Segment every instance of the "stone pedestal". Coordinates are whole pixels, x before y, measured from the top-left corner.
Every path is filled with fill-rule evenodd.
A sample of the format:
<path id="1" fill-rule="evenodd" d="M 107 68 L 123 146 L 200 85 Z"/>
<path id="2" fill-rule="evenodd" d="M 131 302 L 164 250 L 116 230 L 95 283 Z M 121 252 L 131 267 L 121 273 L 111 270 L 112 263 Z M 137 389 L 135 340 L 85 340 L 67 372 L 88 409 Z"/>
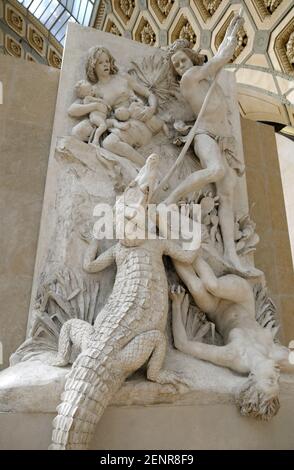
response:
<path id="1" fill-rule="evenodd" d="M 184 375 L 190 374 L 193 384 L 193 389 L 187 393 L 177 393 L 168 386 L 161 386 L 146 381 L 140 376 L 134 377 L 126 383 L 113 399 L 98 425 L 91 445 L 92 449 L 123 449 L 127 450 L 142 449 L 172 450 L 179 449 L 293 449 L 294 437 L 294 409 L 293 405 L 294 387 L 294 377 L 283 374 L 281 378 L 281 410 L 270 422 L 258 421 L 240 416 L 234 404 L 234 394 L 245 379 L 230 371 L 186 356 Z M 44 365 L 38 361 L 20 364 L 0 373 L 0 449 L 47 449 L 50 443 L 55 407 L 59 401 L 59 395 L 62 391 L 66 369 L 59 369 Z M 168 355 L 166 365 L 180 372 L 182 354 L 171 350 Z"/>

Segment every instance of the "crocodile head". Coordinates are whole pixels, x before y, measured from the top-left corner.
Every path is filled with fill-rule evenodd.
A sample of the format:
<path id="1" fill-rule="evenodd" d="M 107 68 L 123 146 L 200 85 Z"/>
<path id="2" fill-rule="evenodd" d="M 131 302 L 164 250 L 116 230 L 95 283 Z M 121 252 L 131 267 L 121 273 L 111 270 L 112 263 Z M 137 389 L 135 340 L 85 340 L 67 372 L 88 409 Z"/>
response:
<path id="1" fill-rule="evenodd" d="M 123 216 L 125 227 L 127 223 L 129 228 L 134 227 L 140 228 L 145 231 L 145 222 L 148 209 L 148 205 L 154 191 L 156 183 L 159 158 L 158 154 L 151 154 L 135 179 L 128 185 L 123 194 L 117 201 L 115 206 L 116 214 L 116 224 L 117 226 L 122 223 L 122 218 Z M 125 234 L 127 239 L 129 237 Z"/>
<path id="2" fill-rule="evenodd" d="M 140 171 L 136 178 L 127 187 L 124 192 L 124 199 L 126 205 L 136 205 L 146 207 L 150 200 L 152 194 L 154 190 L 157 174 L 159 159 L 158 154 L 152 153 L 148 158 L 145 164 Z"/>

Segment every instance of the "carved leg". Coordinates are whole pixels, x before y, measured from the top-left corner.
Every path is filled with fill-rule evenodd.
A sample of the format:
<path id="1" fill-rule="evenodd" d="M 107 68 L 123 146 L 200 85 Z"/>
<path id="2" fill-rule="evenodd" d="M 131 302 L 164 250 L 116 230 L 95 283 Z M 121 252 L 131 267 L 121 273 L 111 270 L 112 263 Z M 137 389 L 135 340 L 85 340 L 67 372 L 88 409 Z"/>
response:
<path id="1" fill-rule="evenodd" d="M 97 128 L 94 134 L 92 145 L 97 146 L 99 146 L 99 140 L 101 136 L 107 129 L 108 128 L 105 120 L 99 113 L 95 112 L 94 112 L 90 114 L 90 122 Z"/>
<path id="2" fill-rule="evenodd" d="M 202 310 L 207 313 L 215 311 L 219 303 L 219 299 L 209 293 L 205 286 L 203 282 L 197 275 L 193 266 L 182 263 L 175 261 L 173 261 L 175 268 L 177 273 L 184 283 L 188 289 L 196 304 Z M 196 263 L 197 259 L 193 262 Z"/>
<path id="3" fill-rule="evenodd" d="M 235 356 L 235 352 L 232 346 L 229 344 L 225 346 L 217 346 L 198 342 L 194 341 L 187 341 L 186 343 L 182 343 L 181 347 L 181 351 L 194 357 L 203 360 L 210 362 L 216 365 L 227 367 L 233 370 L 236 370 L 234 363 Z"/>
<path id="4" fill-rule="evenodd" d="M 72 344 L 70 334 L 72 325 L 71 321 L 67 321 L 62 327 L 59 338 L 58 349 L 58 353 L 56 358 L 52 364 L 52 365 L 59 366 L 59 367 L 66 366 L 69 362 L 70 360 Z"/>
<path id="5" fill-rule="evenodd" d="M 241 277 L 234 274 L 230 274 L 224 275 L 218 278 L 208 263 L 200 256 L 195 260 L 194 265 L 195 269 L 207 291 L 216 298 L 221 299 L 225 299 L 235 303 L 245 302 L 246 301 L 251 303 L 252 311 L 254 311 L 254 299 L 252 290 L 248 282 Z"/>
<path id="6" fill-rule="evenodd" d="M 58 350 L 58 354 L 56 359 L 54 360 L 53 365 L 62 367 L 68 364 L 71 356 L 72 346 L 73 345 L 82 350 L 87 348 L 90 335 L 94 330 L 93 326 L 85 321 L 77 319 L 73 319 L 66 322 L 63 326 L 60 333 L 59 339 Z"/>
<path id="7" fill-rule="evenodd" d="M 143 156 L 138 152 L 130 145 L 121 141 L 120 141 L 119 137 L 113 134 L 109 134 L 103 142 L 103 147 L 107 150 L 113 152 L 113 153 L 128 159 L 137 165 L 142 166 L 145 164 L 145 160 Z"/>
<path id="8" fill-rule="evenodd" d="M 101 124 L 97 129 L 95 132 L 94 137 L 92 143 L 92 145 L 97 146 L 99 146 L 99 140 L 103 133 L 107 130 L 107 126 L 105 124 Z"/>
<path id="9" fill-rule="evenodd" d="M 220 199 L 219 212 L 219 220 L 222 236 L 224 247 L 224 258 L 226 262 L 241 274 L 245 275 L 247 277 L 253 277 L 260 276 L 263 272 L 253 267 L 247 266 L 243 266 L 236 251 L 234 236 L 235 225 L 234 206 L 234 194 L 236 183 L 236 179 L 237 177 L 234 171 L 227 164 L 225 175 L 220 181 L 216 182 L 217 193 Z"/>
<path id="10" fill-rule="evenodd" d="M 183 320 L 183 313 L 184 302 L 183 300 L 184 290 L 181 288 L 171 290 L 172 304 L 172 327 L 175 345 L 177 349 L 184 353 L 200 359 L 208 361 L 218 365 L 234 369 L 234 364 L 236 352 L 231 344 L 224 346 L 216 346 L 189 340 L 187 336 Z"/>
<path id="11" fill-rule="evenodd" d="M 162 370 L 162 368 L 166 352 L 166 338 L 164 334 L 158 330 L 152 330 L 139 335 L 127 344 L 120 354 L 120 363 L 128 375 L 137 370 L 149 359 L 149 362 L 147 368 L 147 376 L 148 380 L 163 384 L 171 384 L 177 386 L 182 385 L 180 384 L 188 385 L 188 382 L 184 378 L 172 371 Z"/>
<path id="12" fill-rule="evenodd" d="M 82 141 L 87 142 L 93 130 L 93 127 L 90 122 L 89 119 L 85 119 L 83 120 L 73 127 L 72 131 L 72 135 L 77 138 L 77 139 Z"/>
<path id="13" fill-rule="evenodd" d="M 201 162 L 203 169 L 197 171 L 193 173 L 177 186 L 173 192 L 168 196 L 164 202 L 167 204 L 177 203 L 181 199 L 191 192 L 198 191 L 206 186 L 207 184 L 216 182 L 223 178 L 225 171 L 223 160 L 219 147 L 215 140 L 206 134 L 196 135 L 194 149 Z"/>

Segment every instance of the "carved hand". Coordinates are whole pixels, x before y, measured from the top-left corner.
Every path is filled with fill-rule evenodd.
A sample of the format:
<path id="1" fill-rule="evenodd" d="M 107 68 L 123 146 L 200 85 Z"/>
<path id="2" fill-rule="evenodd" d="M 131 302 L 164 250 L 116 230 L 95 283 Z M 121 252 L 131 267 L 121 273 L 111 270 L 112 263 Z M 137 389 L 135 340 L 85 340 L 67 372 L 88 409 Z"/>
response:
<path id="1" fill-rule="evenodd" d="M 173 302 L 181 305 L 183 301 L 186 294 L 186 292 L 184 288 L 180 285 L 174 285 L 170 287 L 169 295 L 170 297 Z"/>
<path id="2" fill-rule="evenodd" d="M 228 56 L 228 60 L 230 60 L 232 56 L 237 45 L 237 34 L 239 30 L 240 30 L 244 23 L 244 18 L 242 18 L 238 13 L 232 20 L 226 32 L 225 36 L 219 49 L 220 52 L 224 55 Z"/>
<path id="3" fill-rule="evenodd" d="M 84 99 L 84 104 L 95 103 L 99 102 L 98 101 L 98 99 L 92 96 L 86 96 Z"/>
<path id="4" fill-rule="evenodd" d="M 155 111 L 154 110 L 152 107 L 147 107 L 147 105 L 144 109 L 136 114 L 136 119 L 140 120 L 140 121 L 144 122 L 148 120 L 153 116 Z"/>

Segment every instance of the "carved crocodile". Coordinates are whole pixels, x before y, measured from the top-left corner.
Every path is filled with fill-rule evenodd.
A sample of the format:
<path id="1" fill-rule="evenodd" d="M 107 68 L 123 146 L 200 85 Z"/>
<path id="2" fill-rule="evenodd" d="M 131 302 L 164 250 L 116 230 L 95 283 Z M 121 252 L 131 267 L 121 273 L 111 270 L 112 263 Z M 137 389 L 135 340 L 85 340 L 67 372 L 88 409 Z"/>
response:
<path id="1" fill-rule="evenodd" d="M 66 381 L 61 404 L 57 407 L 58 414 L 53 423 L 53 431 L 51 449 L 57 450 L 72 449 L 87 449 L 91 441 L 95 427 L 111 399 L 129 375 L 137 370 L 148 361 L 147 368 L 147 379 L 162 384 L 168 383 L 176 385 L 184 380 L 171 371 L 162 370 L 166 349 L 166 340 L 165 333 L 168 309 L 168 284 L 162 258 L 165 254 L 179 261 L 189 263 L 195 259 L 196 251 L 183 251 L 178 244 L 170 240 L 149 240 L 144 239 L 133 243 L 129 240 L 122 240 L 97 257 L 98 242 L 94 239 L 89 248 L 84 261 L 84 268 L 88 273 L 100 272 L 115 261 L 118 268 L 113 289 L 106 305 L 98 315 L 94 326 L 77 319 L 67 321 L 61 330 L 58 355 L 59 366 L 68 363 L 72 344 L 78 345 L 82 350 L 74 363 Z M 127 204 L 133 204 L 146 208 L 154 185 L 158 162 L 158 158 L 154 153 L 149 158 L 137 177 L 126 189 L 124 195 Z"/>

